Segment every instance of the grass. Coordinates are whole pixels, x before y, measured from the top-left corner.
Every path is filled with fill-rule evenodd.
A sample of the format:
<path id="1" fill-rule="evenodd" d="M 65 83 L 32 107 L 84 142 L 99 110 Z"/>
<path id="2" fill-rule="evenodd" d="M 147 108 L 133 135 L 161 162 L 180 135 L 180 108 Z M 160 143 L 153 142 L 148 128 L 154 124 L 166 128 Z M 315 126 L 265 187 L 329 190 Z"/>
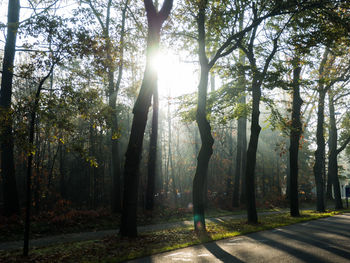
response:
<path id="1" fill-rule="evenodd" d="M 52 212 L 48 212 L 37 215 L 33 217 L 31 225 L 31 238 L 37 238 L 61 234 L 74 233 L 103 230 L 118 229 L 120 222 L 120 215 L 111 213 L 106 209 L 100 209 L 96 211 L 92 210 L 80 210 L 68 209 L 66 210 L 59 210 Z M 138 217 L 138 225 L 145 225 L 192 220 L 193 213 L 190 209 L 178 208 L 162 208 L 155 209 L 152 215 L 144 211 L 140 211 Z M 5 242 L 19 240 L 23 238 L 24 219 L 20 217 L 10 218 L 0 217 L 0 242 Z M 238 210 L 234 211 L 210 208 L 206 212 L 206 217 L 218 217 L 228 215 L 241 214 L 246 211 Z M 278 209 L 260 209 L 259 212 L 268 211 L 278 211 Z"/>
<path id="2" fill-rule="evenodd" d="M 29 257 L 25 261 L 21 256 L 21 251 L 0 252 L 0 262 L 14 262 L 18 261 L 25 262 L 120 262 L 131 259 L 202 243 L 259 231 L 326 217 L 335 215 L 344 212 L 350 212 L 350 209 L 339 211 L 329 211 L 325 213 L 320 213 L 309 210 L 303 211 L 301 217 L 294 218 L 289 216 L 289 212 L 260 216 L 258 225 L 248 225 L 245 220 L 235 219 L 226 220 L 219 223 L 208 223 L 206 235 L 199 236 L 194 231 L 192 226 L 171 229 L 145 233 L 134 239 L 125 238 L 115 235 L 110 236 L 100 240 L 77 242 L 35 249 L 31 250 Z"/>

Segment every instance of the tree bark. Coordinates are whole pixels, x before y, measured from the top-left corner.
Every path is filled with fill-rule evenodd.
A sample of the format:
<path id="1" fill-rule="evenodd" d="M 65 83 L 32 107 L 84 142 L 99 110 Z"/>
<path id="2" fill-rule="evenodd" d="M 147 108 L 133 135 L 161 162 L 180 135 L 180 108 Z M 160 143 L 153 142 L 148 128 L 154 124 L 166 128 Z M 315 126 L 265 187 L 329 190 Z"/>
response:
<path id="1" fill-rule="evenodd" d="M 325 175 L 324 177 L 325 168 L 324 170 L 325 164 L 325 148 L 324 129 L 323 124 L 324 126 L 324 107 L 326 91 L 322 80 L 325 66 L 328 57 L 329 51 L 327 48 L 324 53 L 323 58 L 320 65 L 319 72 L 319 85 L 318 89 L 319 97 L 318 103 L 317 122 L 316 138 L 317 148 L 315 152 L 315 163 L 313 168 L 315 179 L 316 184 L 317 204 L 317 210 L 321 212 L 325 212 L 324 195 L 324 181 Z"/>
<path id="2" fill-rule="evenodd" d="M 245 178 L 247 159 L 247 117 L 243 118 L 242 117 L 240 125 L 242 136 L 242 143 L 241 156 L 242 154 L 241 160 L 242 164 L 241 165 L 241 187 L 240 204 L 245 204 L 246 197 L 245 194 L 246 185 L 245 187 L 246 180 Z M 245 94 L 242 98 L 242 103 L 246 104 L 246 97 Z"/>
<path id="3" fill-rule="evenodd" d="M 302 131 L 301 114 L 301 106 L 303 102 L 300 96 L 300 83 L 299 85 L 301 71 L 300 60 L 298 57 L 295 57 L 293 65 L 293 81 L 292 85 L 293 91 L 292 114 L 292 124 L 290 132 L 290 137 L 289 160 L 290 164 L 289 187 L 290 215 L 294 217 L 300 216 L 299 212 L 298 189 L 298 160 L 299 142 Z"/>
<path id="4" fill-rule="evenodd" d="M 337 140 L 338 140 L 336 124 L 335 114 L 334 101 L 334 97 L 329 91 L 329 112 L 330 116 L 329 125 L 329 145 L 328 168 L 328 178 L 330 178 L 330 191 L 329 193 L 332 197 L 332 186 L 333 186 L 335 201 L 335 209 L 342 209 L 343 207 L 341 196 L 341 192 L 340 187 L 338 175 L 338 170 L 337 155 L 338 157 L 337 148 Z"/>
<path id="5" fill-rule="evenodd" d="M 119 145 L 119 140 L 118 135 L 119 131 L 118 118 L 116 112 L 115 113 L 112 119 L 112 127 L 111 131 L 112 135 L 112 148 L 111 163 L 113 183 L 112 192 L 112 211 L 116 213 L 121 212 L 121 163 Z M 116 111 L 116 104 L 117 97 L 121 82 L 124 68 L 124 42 L 125 30 L 126 12 L 129 4 L 129 0 L 126 0 L 122 13 L 121 31 L 119 53 L 120 54 L 119 58 L 120 58 L 118 69 L 118 75 L 117 82 L 114 88 L 114 72 L 109 74 L 109 82 L 110 98 L 109 104 L 114 111 Z"/>
<path id="6" fill-rule="evenodd" d="M 2 124 L 0 140 L 1 140 L 1 173 L 3 182 L 4 214 L 7 216 L 20 213 L 17 186 L 15 174 L 14 155 L 14 146 L 12 129 L 11 102 L 14 65 L 16 38 L 18 28 L 20 8 L 20 0 L 8 0 L 8 17 L 7 36 L 5 45 L 0 95 L 0 117 Z"/>
<path id="7" fill-rule="evenodd" d="M 206 185 L 209 161 L 213 152 L 212 147 L 214 143 L 214 140 L 211 134 L 211 128 L 206 116 L 207 114 L 206 106 L 208 83 L 209 69 L 208 59 L 206 55 L 205 44 L 205 16 L 206 1 L 204 1 L 205 4 L 202 4 L 199 9 L 197 20 L 198 32 L 198 42 L 199 46 L 198 53 L 201 71 L 200 72 L 200 81 L 198 87 L 198 102 L 196 116 L 196 120 L 200 134 L 202 144 L 197 159 L 197 165 L 195 175 L 193 181 L 193 201 L 194 223 L 194 227 L 197 232 L 206 231 L 205 218 L 205 205 L 207 190 Z"/>
<path id="8" fill-rule="evenodd" d="M 255 183 L 255 176 L 256 158 L 258 143 L 259 136 L 261 129 L 259 122 L 260 111 L 259 109 L 261 97 L 261 87 L 263 83 L 265 77 L 270 64 L 277 50 L 278 45 L 278 38 L 280 34 L 273 40 L 273 48 L 271 52 L 268 57 L 267 57 L 262 70 L 259 70 L 257 66 L 253 47 L 256 34 L 259 25 L 253 28 L 248 48 L 243 47 L 240 43 L 240 47 L 245 53 L 250 63 L 252 70 L 253 77 L 252 80 L 252 101 L 251 129 L 250 140 L 248 145 L 247 156 L 247 160 L 250 160 L 246 164 L 245 178 L 246 182 L 245 183 L 247 215 L 248 223 L 252 224 L 256 224 L 258 221 L 256 208 Z M 256 16 L 256 11 L 254 15 Z"/>
<path id="9" fill-rule="evenodd" d="M 323 135 L 324 131 L 323 124 L 324 126 L 324 109 L 325 91 L 321 90 L 319 92 L 318 110 L 317 117 L 317 127 L 316 136 L 317 148 L 315 152 L 315 163 L 313 168 L 315 179 L 316 184 L 317 200 L 317 211 L 323 212 L 325 211 L 324 196 L 324 176 L 325 154 L 325 140 Z"/>
<path id="10" fill-rule="evenodd" d="M 244 148 L 244 137 L 246 137 L 246 131 L 243 127 L 246 127 L 246 116 L 241 116 L 238 118 L 237 133 L 237 144 L 236 161 L 236 165 L 234 183 L 233 195 L 232 204 L 233 207 L 239 207 L 239 194 L 240 188 L 240 179 L 243 178 L 242 168 L 243 166 L 243 160 L 245 154 L 246 148 Z M 245 104 L 245 72 L 243 68 L 245 63 L 245 55 L 241 50 L 239 54 L 239 59 L 241 68 L 239 72 L 238 86 L 241 96 L 239 102 L 241 104 Z M 246 143 L 246 138 L 245 139 L 245 145 Z M 242 193 L 241 196 L 242 198 Z"/>
<path id="11" fill-rule="evenodd" d="M 144 0 L 147 15 L 148 27 L 146 59 L 146 66 L 140 92 L 134 106 L 133 112 L 134 116 L 132 124 L 128 146 L 127 148 L 124 169 L 124 184 L 123 207 L 120 231 L 122 236 L 135 237 L 137 236 L 137 207 L 139 176 L 139 169 L 141 158 L 143 141 L 148 112 L 151 102 L 152 95 L 154 92 L 157 81 L 157 73 L 152 67 L 151 61 L 158 49 L 160 38 L 160 31 L 163 23 L 168 16 L 171 10 L 173 2 L 172 0 L 165 0 L 161 9 L 158 13 L 151 0 Z"/>
<path id="12" fill-rule="evenodd" d="M 247 156 L 247 160 L 249 160 L 246 165 L 246 175 L 245 173 L 246 181 L 245 189 L 246 193 L 246 199 L 247 211 L 248 223 L 256 224 L 258 222 L 255 199 L 256 201 L 255 192 L 255 178 L 256 155 L 258 144 L 258 140 L 261 129 L 259 122 L 260 111 L 259 108 L 261 93 L 260 87 L 256 80 L 253 80 L 252 89 L 253 104 L 252 105 L 251 127 L 251 131 L 250 140 L 248 145 Z"/>
<path id="13" fill-rule="evenodd" d="M 28 256 L 29 246 L 30 221 L 32 201 L 32 165 L 33 157 L 34 153 L 32 148 L 28 155 L 27 163 L 26 188 L 26 211 L 25 218 L 24 237 L 23 256 Z M 37 110 L 39 105 L 40 95 L 43 85 L 48 78 L 51 74 L 53 70 L 53 64 L 49 73 L 41 80 L 39 84 L 35 95 L 33 107 L 31 111 L 31 116 L 29 126 L 29 145 L 34 148 L 34 136 L 36 117 Z"/>
<path id="14" fill-rule="evenodd" d="M 159 110 L 158 91 L 157 87 L 155 87 L 153 98 L 153 106 L 152 125 L 152 129 L 150 139 L 149 154 L 148 167 L 148 171 L 146 195 L 146 210 L 153 210 L 154 206 L 154 196 L 155 188 L 156 174 L 157 152 L 158 130 L 158 114 Z"/>

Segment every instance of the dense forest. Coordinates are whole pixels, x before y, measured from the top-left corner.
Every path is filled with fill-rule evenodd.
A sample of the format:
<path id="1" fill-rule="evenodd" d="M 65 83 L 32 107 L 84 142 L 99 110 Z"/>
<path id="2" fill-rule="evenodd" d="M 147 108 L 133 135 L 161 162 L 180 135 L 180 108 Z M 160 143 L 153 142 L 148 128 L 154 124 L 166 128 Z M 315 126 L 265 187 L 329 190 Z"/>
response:
<path id="1" fill-rule="evenodd" d="M 232 211 L 245 209 L 249 225 L 258 223 L 258 209 L 280 207 L 290 209 L 290 216 L 300 216 L 300 204 L 314 205 L 317 211 L 323 212 L 328 208 L 342 209 L 345 188 L 350 182 L 350 44 L 350 5 L 349 1 L 305 0 L 282 1 L 268 0 L 247 1 L 243 0 L 167 0 L 161 1 L 93 0 L 0 0 L 0 56 L 1 66 L 0 121 L 0 223 L 15 217 L 23 219 L 26 244 L 24 254 L 28 254 L 31 221 L 43 214 L 57 216 L 68 211 L 86 211 L 118 215 L 121 236 L 137 237 L 138 217 L 155 217 L 161 210 L 186 211 L 193 213 L 194 228 L 198 232 L 206 231 L 205 214 L 212 208 Z"/>

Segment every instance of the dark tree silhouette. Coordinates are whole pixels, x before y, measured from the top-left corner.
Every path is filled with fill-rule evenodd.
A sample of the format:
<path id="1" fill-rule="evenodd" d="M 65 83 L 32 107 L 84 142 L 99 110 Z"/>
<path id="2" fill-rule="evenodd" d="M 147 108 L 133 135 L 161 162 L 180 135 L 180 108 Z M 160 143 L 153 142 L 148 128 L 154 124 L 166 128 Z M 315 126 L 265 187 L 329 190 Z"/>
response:
<path id="1" fill-rule="evenodd" d="M 295 217 L 300 215 L 299 212 L 298 189 L 298 160 L 299 142 L 302 131 L 301 114 L 301 106 L 303 102 L 300 96 L 300 75 L 301 71 L 300 58 L 296 55 L 293 61 L 293 78 L 292 87 L 293 91 L 292 114 L 292 121 L 290 133 L 290 137 L 289 160 L 290 164 L 289 187 L 290 215 Z"/>
<path id="2" fill-rule="evenodd" d="M 13 147 L 14 147 L 12 128 L 11 106 L 12 88 L 13 78 L 14 62 L 16 43 L 16 37 L 19 24 L 20 2 L 19 0 L 9 0 L 8 5 L 8 15 L 7 36 L 5 46 L 3 62 L 3 67 L 1 83 L 0 98 L 0 117 L 2 125 L 0 132 L 1 132 L 0 140 L 1 142 L 1 173 L 3 181 L 4 209 L 5 215 L 19 214 L 19 204 L 15 172 Z"/>
<path id="3" fill-rule="evenodd" d="M 138 195 L 139 171 L 145 127 L 147 122 L 147 117 L 152 98 L 157 82 L 157 73 L 152 67 L 152 60 L 159 48 L 160 36 L 160 32 L 163 24 L 170 13 L 173 4 L 173 0 L 165 0 L 159 13 L 151 0 L 144 0 L 144 3 L 147 15 L 148 27 L 147 41 L 146 58 L 146 66 L 140 92 L 135 103 L 133 110 L 134 117 L 132 123 L 129 141 L 127 149 L 124 170 L 124 187 L 123 200 L 122 217 L 120 230 L 121 236 L 126 236 L 133 237 L 137 236 L 137 203 Z"/>

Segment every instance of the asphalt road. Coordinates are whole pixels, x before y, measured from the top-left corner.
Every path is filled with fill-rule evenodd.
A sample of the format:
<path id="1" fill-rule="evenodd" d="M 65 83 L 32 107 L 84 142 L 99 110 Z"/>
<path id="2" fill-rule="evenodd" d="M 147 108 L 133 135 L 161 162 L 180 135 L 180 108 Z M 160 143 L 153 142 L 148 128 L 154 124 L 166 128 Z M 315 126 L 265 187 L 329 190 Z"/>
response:
<path id="1" fill-rule="evenodd" d="M 188 262 L 228 262 L 232 263 L 239 262 L 312 262 L 350 262 L 350 214 L 344 214 L 318 220 L 292 225 L 275 229 L 227 239 L 163 253 L 144 258 L 128 261 L 129 263 Z"/>

